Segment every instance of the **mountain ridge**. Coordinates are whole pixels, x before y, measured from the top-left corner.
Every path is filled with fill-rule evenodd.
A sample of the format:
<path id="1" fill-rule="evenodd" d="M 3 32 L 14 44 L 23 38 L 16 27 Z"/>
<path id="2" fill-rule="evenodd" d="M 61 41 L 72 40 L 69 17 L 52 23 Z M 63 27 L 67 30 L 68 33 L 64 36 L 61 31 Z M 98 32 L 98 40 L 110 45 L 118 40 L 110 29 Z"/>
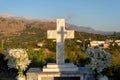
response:
<path id="1" fill-rule="evenodd" d="M 8 14 L 0 14 L 0 17 L 10 19 L 20 20 L 25 21 L 31 21 L 29 22 L 36 21 L 45 21 L 43 22 L 48 21 L 54 21 L 56 20 L 48 19 L 43 18 L 45 19 L 39 18 L 35 18 L 27 16 L 15 16 Z"/>
<path id="2" fill-rule="evenodd" d="M 56 26 L 55 20 L 45 19 L 34 18 L 25 16 L 14 16 L 7 14 L 0 14 L 0 31 L 5 32 L 14 32 L 19 31 L 20 30 L 20 31 L 25 29 L 27 25 L 28 26 L 36 27 L 37 28 L 42 26 L 43 29 L 43 25 L 46 30 L 47 28 L 50 29 L 50 28 L 55 29 L 55 24 Z M 90 33 L 99 34 L 106 35 L 111 34 L 114 32 L 100 31 L 96 30 L 90 27 L 79 26 L 67 23 L 66 27 L 69 29 L 72 29 L 76 31 L 85 32 Z M 20 29 L 18 29 L 19 27 Z M 15 30 L 16 28 L 16 31 Z M 11 31 L 12 30 L 14 31 Z"/>

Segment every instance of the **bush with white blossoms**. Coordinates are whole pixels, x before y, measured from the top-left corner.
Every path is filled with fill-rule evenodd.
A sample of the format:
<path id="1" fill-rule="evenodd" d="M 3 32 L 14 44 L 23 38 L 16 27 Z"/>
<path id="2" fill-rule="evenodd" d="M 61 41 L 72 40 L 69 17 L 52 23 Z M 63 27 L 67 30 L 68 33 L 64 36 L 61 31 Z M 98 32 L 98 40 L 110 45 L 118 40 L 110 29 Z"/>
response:
<path id="1" fill-rule="evenodd" d="M 88 58 L 90 58 L 90 63 L 85 66 L 91 69 L 90 70 L 94 71 L 98 74 L 101 74 L 103 70 L 111 66 L 112 62 L 111 57 L 111 55 L 100 48 L 97 49 L 89 48 L 85 51 L 87 52 L 85 53 Z"/>
<path id="2" fill-rule="evenodd" d="M 6 50 L 6 53 L 5 53 L 7 60 L 8 58 L 8 63 L 7 64 L 9 68 L 14 68 L 18 69 L 18 76 L 23 76 L 23 70 L 24 72 L 26 68 L 27 68 L 31 61 L 28 59 L 28 57 L 27 53 L 25 49 L 9 49 L 11 50 Z"/>

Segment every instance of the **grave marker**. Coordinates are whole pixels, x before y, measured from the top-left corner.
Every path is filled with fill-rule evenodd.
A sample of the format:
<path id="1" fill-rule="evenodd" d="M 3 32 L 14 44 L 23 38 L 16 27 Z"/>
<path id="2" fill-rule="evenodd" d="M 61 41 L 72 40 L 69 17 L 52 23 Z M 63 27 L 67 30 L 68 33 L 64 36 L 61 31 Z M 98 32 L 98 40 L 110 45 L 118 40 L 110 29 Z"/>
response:
<path id="1" fill-rule="evenodd" d="M 56 39 L 56 45 L 57 43 L 56 48 L 57 49 L 56 52 L 57 50 L 56 55 L 56 60 L 57 64 L 64 64 L 64 40 L 66 39 L 70 39 L 74 38 L 74 31 L 72 30 L 66 30 L 65 27 L 65 20 L 63 19 L 57 19 L 57 29 L 55 30 L 48 30 L 47 33 L 47 38 L 50 39 Z"/>

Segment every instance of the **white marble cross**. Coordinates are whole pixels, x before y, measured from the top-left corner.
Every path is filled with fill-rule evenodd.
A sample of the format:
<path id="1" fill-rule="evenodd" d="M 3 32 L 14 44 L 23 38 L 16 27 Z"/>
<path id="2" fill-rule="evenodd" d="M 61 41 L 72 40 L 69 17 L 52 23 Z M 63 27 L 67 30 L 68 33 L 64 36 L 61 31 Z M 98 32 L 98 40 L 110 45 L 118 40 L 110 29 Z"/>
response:
<path id="1" fill-rule="evenodd" d="M 64 64 L 64 41 L 65 39 L 69 39 L 74 38 L 74 31 L 72 30 L 66 30 L 65 27 L 65 20 L 63 19 L 57 19 L 57 29 L 55 30 L 48 30 L 47 33 L 47 38 L 50 39 L 56 39 L 56 43 L 57 43 L 56 47 L 57 53 L 56 54 L 56 58 L 57 64 Z"/>

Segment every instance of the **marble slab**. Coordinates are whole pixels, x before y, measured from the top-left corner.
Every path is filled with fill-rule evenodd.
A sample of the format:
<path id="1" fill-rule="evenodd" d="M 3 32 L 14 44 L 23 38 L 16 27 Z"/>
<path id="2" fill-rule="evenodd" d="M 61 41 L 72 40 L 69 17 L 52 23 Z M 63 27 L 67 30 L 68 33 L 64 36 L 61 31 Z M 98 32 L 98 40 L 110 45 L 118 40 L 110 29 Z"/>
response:
<path id="1" fill-rule="evenodd" d="M 78 67 L 75 65 L 71 63 L 61 64 L 56 64 L 48 63 L 50 64 L 46 64 L 48 65 L 43 68 L 43 72 L 77 72 L 78 71 Z"/>

